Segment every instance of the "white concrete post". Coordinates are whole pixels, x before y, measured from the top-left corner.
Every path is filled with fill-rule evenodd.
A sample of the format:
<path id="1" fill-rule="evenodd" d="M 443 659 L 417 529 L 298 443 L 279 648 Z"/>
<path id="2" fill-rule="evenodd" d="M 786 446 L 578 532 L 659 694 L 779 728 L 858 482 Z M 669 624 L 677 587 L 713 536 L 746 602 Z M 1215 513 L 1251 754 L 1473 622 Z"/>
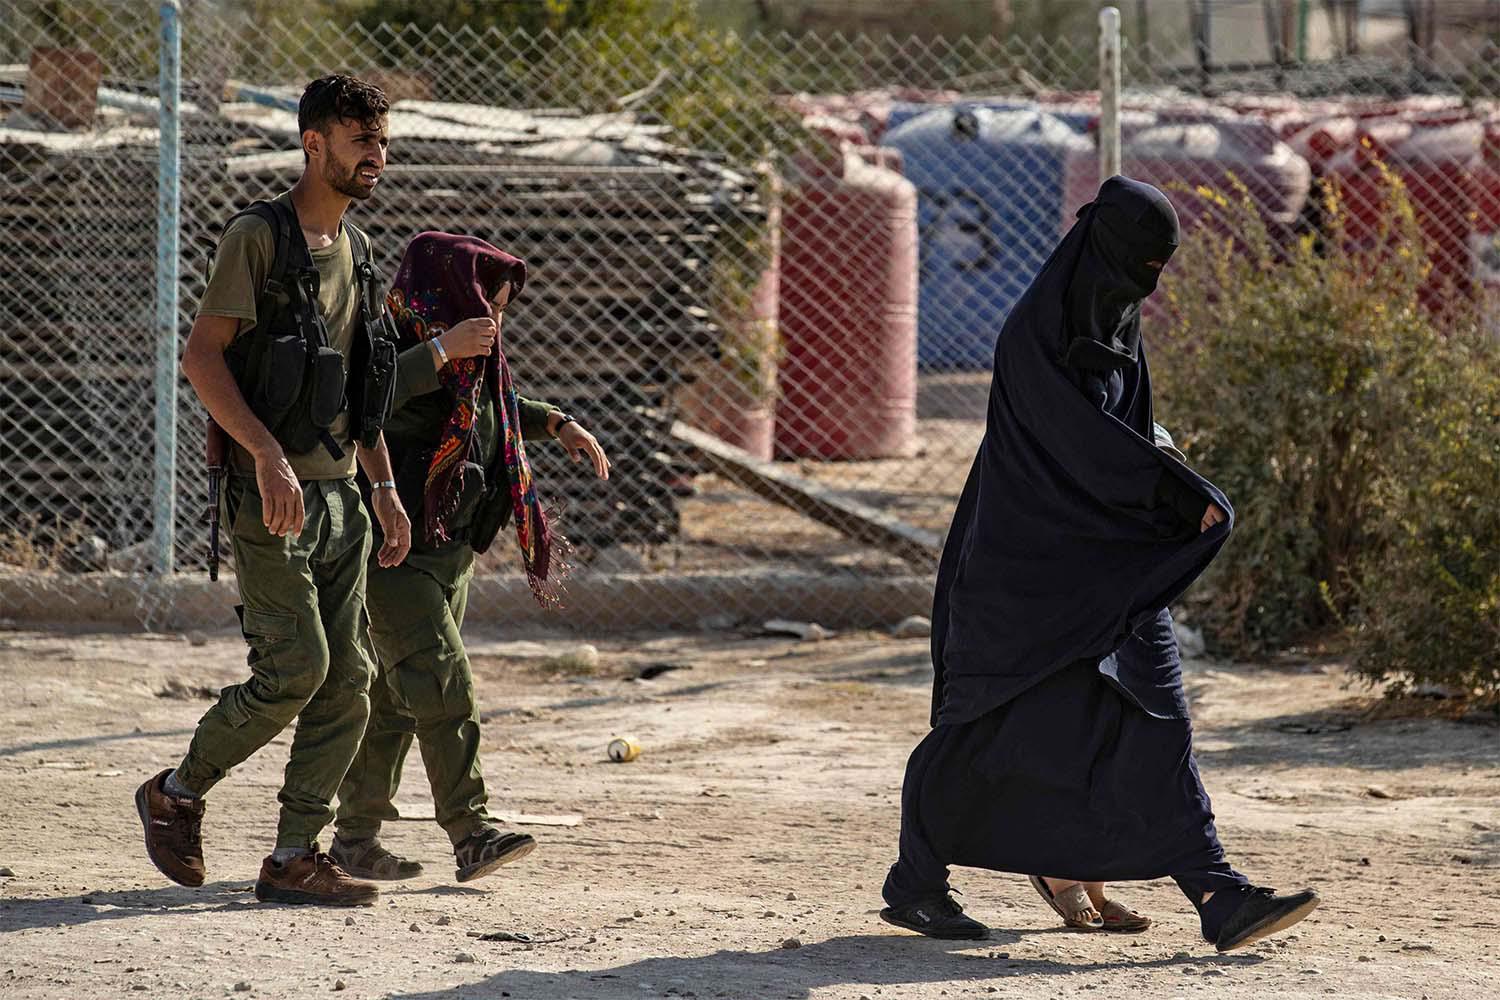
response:
<path id="1" fill-rule="evenodd" d="M 1119 114 L 1121 83 L 1121 20 L 1119 10 L 1112 6 L 1101 9 L 1099 18 L 1100 117 L 1098 134 L 1100 175 L 1100 182 L 1121 173 L 1121 135 Z"/>

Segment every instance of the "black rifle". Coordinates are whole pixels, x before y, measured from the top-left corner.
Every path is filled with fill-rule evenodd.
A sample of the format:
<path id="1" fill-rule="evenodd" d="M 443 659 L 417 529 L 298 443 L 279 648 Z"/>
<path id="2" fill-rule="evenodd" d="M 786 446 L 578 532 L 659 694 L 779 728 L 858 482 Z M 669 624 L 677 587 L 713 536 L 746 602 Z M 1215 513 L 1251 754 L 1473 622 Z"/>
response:
<path id="1" fill-rule="evenodd" d="M 216 581 L 218 576 L 220 550 L 219 545 L 221 484 L 227 472 L 229 444 L 228 436 L 213 419 L 209 417 L 206 428 L 205 451 L 205 464 L 208 475 L 209 491 L 209 505 L 204 517 L 209 528 L 208 557 L 209 580 Z"/>

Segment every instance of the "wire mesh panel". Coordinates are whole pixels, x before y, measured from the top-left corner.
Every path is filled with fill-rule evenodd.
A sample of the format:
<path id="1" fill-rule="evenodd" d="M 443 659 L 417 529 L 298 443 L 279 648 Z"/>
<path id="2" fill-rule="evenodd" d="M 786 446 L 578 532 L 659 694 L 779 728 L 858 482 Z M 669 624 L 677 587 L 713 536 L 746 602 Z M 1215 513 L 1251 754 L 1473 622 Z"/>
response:
<path id="1" fill-rule="evenodd" d="M 874 623 L 921 610 L 943 532 L 982 433 L 990 353 L 1004 317 L 1097 185 L 1097 52 L 1091 41 L 728 35 L 700 29 L 599 33 L 384 24 L 341 8 L 331 17 L 296 5 L 195 2 L 183 10 L 181 337 L 186 337 L 203 288 L 205 258 L 223 222 L 248 203 L 287 191 L 303 170 L 295 103 L 309 79 L 345 71 L 378 83 L 392 100 L 390 166 L 373 196 L 352 206 L 349 217 L 371 234 L 379 270 L 390 277 L 409 238 L 426 229 L 477 235 L 529 262 L 527 293 L 506 315 L 502 338 L 522 394 L 567 408 L 602 439 L 616 472 L 600 483 L 548 441 L 531 443 L 541 491 L 575 546 L 578 580 L 614 580 L 612 602 L 635 606 L 636 621 L 744 620 L 795 613 L 821 586 L 844 621 Z M 177 448 L 177 589 L 150 577 L 159 20 L 151 4 L 0 0 L 0 238 L 8 253 L 0 290 L 0 580 L 36 607 L 60 609 L 81 580 L 111 580 L 135 594 L 144 620 L 168 622 L 203 564 L 202 410 L 185 384 L 180 395 Z M 1265 221 L 1290 239 L 1318 234 L 1321 180 L 1363 199 L 1373 174 L 1390 167 L 1406 181 L 1433 252 L 1435 282 L 1477 297 L 1500 289 L 1500 127 L 1493 43 L 1459 36 L 1414 46 L 1367 28 L 1364 47 L 1297 58 L 1273 33 L 1217 59 L 1190 36 L 1164 48 L 1126 44 L 1122 121 L 1124 170 L 1170 192 L 1191 235 L 1214 198 L 1243 187 Z M 516 580 L 519 561 L 502 539 L 480 570 Z M 575 624 L 620 618 L 593 599 L 572 607 Z"/>
<path id="2" fill-rule="evenodd" d="M 153 22 L 137 20 L 139 5 L 102 7 L 78 18 L 59 11 L 58 5 L 8 4 L 0 18 L 0 230 L 6 258 L 0 273 L 0 552 L 4 573 L 23 572 L 33 611 L 67 603 L 66 576 L 104 570 L 110 557 L 149 537 L 151 529 L 151 464 L 154 282 L 156 127 L 135 114 L 156 90 L 156 40 Z"/>

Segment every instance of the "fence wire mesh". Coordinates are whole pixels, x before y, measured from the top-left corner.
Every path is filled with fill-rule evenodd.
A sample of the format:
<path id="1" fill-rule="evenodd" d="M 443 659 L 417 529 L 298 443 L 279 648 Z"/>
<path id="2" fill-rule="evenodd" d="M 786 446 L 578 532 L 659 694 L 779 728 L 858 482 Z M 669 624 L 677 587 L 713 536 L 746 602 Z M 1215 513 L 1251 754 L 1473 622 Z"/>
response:
<path id="1" fill-rule="evenodd" d="M 673 623 L 706 604 L 725 622 L 789 613 L 787 579 L 847 586 L 846 621 L 880 622 L 920 610 L 938 546 L 982 432 L 990 352 L 1005 315 L 1098 183 L 1096 46 L 1038 39 L 930 39 L 717 34 L 704 31 L 537 34 L 325 20 L 297 7 L 194 3 L 183 8 L 181 338 L 191 326 L 217 227 L 243 205 L 288 190 L 303 168 L 294 108 L 304 83 L 327 72 L 350 72 L 383 86 L 392 101 L 390 166 L 374 197 L 351 208 L 389 277 L 411 235 L 428 228 L 474 234 L 529 261 L 528 295 L 506 316 L 504 342 L 522 393 L 566 407 L 601 437 L 618 472 L 601 484 L 544 442 L 532 448 L 539 482 L 577 548 L 580 578 L 624 580 L 615 597 Z M 175 587 L 151 574 L 159 12 L 145 3 L 0 0 L 0 397 L 0 577 L 13 615 L 65 617 L 79 580 L 106 581 L 147 625 L 182 618 L 205 552 L 202 411 L 185 383 L 179 396 Z M 1334 178 L 1357 199 L 1377 161 L 1392 165 L 1410 188 L 1439 276 L 1482 296 L 1500 290 L 1500 65 L 1492 39 L 1410 39 L 1367 27 L 1362 48 L 1299 62 L 1275 38 L 1217 62 L 1189 38 L 1164 48 L 1126 39 L 1122 122 L 1124 171 L 1175 192 L 1243 183 L 1267 222 L 1293 237 L 1316 229 L 1319 180 Z M 502 544 L 480 571 L 516 577 L 517 563 Z M 583 601 L 568 620 L 584 625 L 619 617 Z M 1191 237 L 1197 201 L 1174 194 Z"/>

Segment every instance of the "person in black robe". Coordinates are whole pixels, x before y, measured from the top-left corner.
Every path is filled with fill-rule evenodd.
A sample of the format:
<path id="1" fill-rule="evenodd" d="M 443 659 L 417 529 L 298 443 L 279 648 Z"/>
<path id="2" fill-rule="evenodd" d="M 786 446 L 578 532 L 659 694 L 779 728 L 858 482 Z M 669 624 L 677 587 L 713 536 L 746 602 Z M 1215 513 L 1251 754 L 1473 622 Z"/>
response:
<path id="1" fill-rule="evenodd" d="M 903 790 L 899 857 L 885 882 L 883 920 L 937 938 L 983 938 L 988 928 L 967 916 L 949 894 L 949 864 L 1088 882 L 1173 878 L 1199 912 L 1203 936 L 1224 952 L 1300 921 L 1319 903 L 1312 890 L 1286 895 L 1254 886 L 1227 863 L 1192 753 L 1191 727 L 1168 605 L 1203 571 L 1230 535 L 1234 511 L 1217 488 L 1154 443 L 1149 369 L 1140 336 L 1140 309 L 1179 242 L 1178 217 L 1165 195 L 1150 185 L 1116 176 L 1105 182 L 1007 318 L 997 340 L 984 437 L 957 507 L 938 570 L 934 599 L 932 730 L 910 756 Z"/>

